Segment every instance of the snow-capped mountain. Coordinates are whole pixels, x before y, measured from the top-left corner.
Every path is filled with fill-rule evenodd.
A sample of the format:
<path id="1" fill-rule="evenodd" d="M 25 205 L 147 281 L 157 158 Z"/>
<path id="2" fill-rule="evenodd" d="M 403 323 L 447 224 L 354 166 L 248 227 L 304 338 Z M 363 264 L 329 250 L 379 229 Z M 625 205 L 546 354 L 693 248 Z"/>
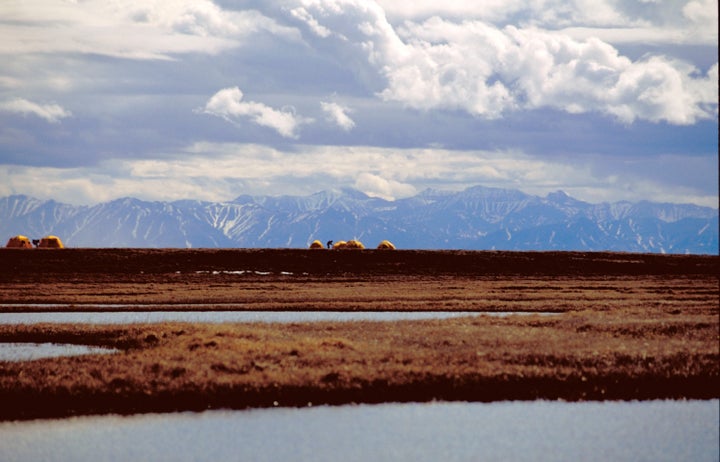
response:
<path id="1" fill-rule="evenodd" d="M 198 201 L 150 202 L 127 198 L 91 206 L 75 206 L 18 195 L 0 198 L 0 237 L 21 234 L 36 238 L 49 234 L 59 235 L 68 247 L 307 247 L 311 241 L 361 239 L 369 248 L 388 238 L 400 248 L 431 249 L 582 250 L 718 254 L 718 210 L 701 206 L 645 202 L 634 203 L 626 202 L 593 204 L 577 200 L 560 191 L 541 198 L 518 191 L 477 186 L 458 192 L 426 190 L 413 197 L 392 201 L 371 197 L 352 189 L 324 191 L 308 196 L 241 196 L 230 202 L 215 203 Z"/>

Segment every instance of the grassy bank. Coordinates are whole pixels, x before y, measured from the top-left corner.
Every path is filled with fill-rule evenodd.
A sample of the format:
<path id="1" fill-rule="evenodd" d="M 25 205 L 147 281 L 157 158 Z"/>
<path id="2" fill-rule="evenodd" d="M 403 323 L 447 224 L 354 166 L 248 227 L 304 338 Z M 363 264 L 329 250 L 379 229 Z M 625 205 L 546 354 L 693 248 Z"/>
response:
<path id="1" fill-rule="evenodd" d="M 720 398 L 720 320 L 717 257 L 654 256 L 613 254 L 546 253 L 441 252 L 353 253 L 357 266 L 325 273 L 319 262 L 309 271 L 293 272 L 285 270 L 300 266 L 307 255 L 323 255 L 316 259 L 343 258 L 341 252 L 168 251 L 71 249 L 67 252 L 34 252 L 27 261 L 14 257 L 0 263 L 0 301 L 4 311 L 49 310 L 33 303 L 67 303 L 76 311 L 98 309 L 88 304 L 137 304 L 134 310 L 220 309 L 247 310 L 374 310 L 553 311 L 555 316 L 474 317 L 429 321 L 263 324 L 203 324 L 173 323 L 112 326 L 60 325 L 0 326 L 0 342 L 49 342 L 104 346 L 120 349 L 119 353 L 0 363 L 0 419 L 21 419 L 112 412 L 117 413 L 398 401 L 457 400 L 562 399 L 571 400 Z M 135 262 L 118 267 L 118 259 Z"/>
<path id="2" fill-rule="evenodd" d="M 123 352 L 112 355 L 94 355 L 0 364 L 0 418 L 9 419 L 112 412 L 125 413 L 215 408 L 233 408 L 361 402 L 449 400 L 553 399 L 582 400 L 720 397 L 717 315 L 705 314 L 688 315 L 617 309 L 613 313 L 575 312 L 556 317 L 529 316 L 501 318 L 482 317 L 437 321 L 372 322 L 295 324 L 215 325 L 170 324 L 127 326 L 0 326 L 0 341 L 77 343 L 118 348 Z"/>

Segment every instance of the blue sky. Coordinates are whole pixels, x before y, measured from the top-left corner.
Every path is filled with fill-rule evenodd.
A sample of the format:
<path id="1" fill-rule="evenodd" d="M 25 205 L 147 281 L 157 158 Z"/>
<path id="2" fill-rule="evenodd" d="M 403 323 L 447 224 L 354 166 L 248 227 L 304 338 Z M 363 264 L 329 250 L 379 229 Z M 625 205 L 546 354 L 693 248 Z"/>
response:
<path id="1" fill-rule="evenodd" d="M 513 188 L 541 196 L 559 189 L 588 202 L 653 200 L 718 207 L 718 18 L 716 1 L 592 0 L 382 1 L 338 0 L 239 1 L 123 0 L 4 0 L 0 8 L 0 195 L 25 194 L 77 204 L 90 204 L 127 196 L 151 200 L 195 199 L 225 201 L 242 194 L 309 194 L 328 188 L 351 187 L 388 199 L 411 196 L 426 188 L 458 190 L 473 185 Z"/>

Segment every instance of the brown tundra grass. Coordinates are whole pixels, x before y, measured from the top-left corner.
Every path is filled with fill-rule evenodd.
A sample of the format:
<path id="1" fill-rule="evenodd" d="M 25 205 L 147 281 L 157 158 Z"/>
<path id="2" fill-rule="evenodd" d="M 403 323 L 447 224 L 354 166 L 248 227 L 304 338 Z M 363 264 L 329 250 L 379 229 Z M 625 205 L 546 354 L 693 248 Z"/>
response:
<path id="1" fill-rule="evenodd" d="M 34 303 L 70 303 L 75 310 L 94 309 L 87 304 L 137 304 L 142 309 L 202 309 L 299 310 L 435 310 L 555 312 L 551 317 L 540 314 L 504 317 L 477 316 L 446 320 L 385 322 L 330 322 L 275 324 L 206 324 L 172 323 L 111 326 L 41 324 L 26 326 L 0 325 L 0 342 L 50 342 L 105 346 L 119 349 L 119 353 L 0 363 L 0 420 L 114 412 L 118 413 L 396 401 L 546 399 L 586 400 L 720 398 L 718 258 L 714 257 L 652 257 L 629 254 L 464 253 L 430 252 L 419 254 L 356 252 L 354 267 L 334 271 L 321 259 L 340 258 L 331 251 L 320 251 L 304 272 L 278 270 L 307 255 L 293 251 L 266 252 L 256 262 L 257 251 L 162 251 L 73 249 L 25 257 L 16 252 L 0 252 L 0 290 L 0 303 L 20 305 L 0 308 L 4 311 L 47 310 Z M 416 267 L 405 265 L 415 257 Z"/>

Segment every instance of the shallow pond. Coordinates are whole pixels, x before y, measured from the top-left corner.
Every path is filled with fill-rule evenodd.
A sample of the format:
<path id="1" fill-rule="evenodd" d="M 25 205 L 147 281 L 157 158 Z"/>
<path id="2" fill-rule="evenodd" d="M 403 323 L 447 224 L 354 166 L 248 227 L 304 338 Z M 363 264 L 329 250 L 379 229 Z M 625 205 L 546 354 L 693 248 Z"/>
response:
<path id="1" fill-rule="evenodd" d="M 44 358 L 81 355 L 90 354 L 104 354 L 115 353 L 119 351 L 114 349 L 82 345 L 47 343 L 0 343 L 0 361 L 26 361 Z"/>
<path id="2" fill-rule="evenodd" d="M 199 413 L 153 414 L 128 417 L 110 416 L 0 423 L 0 461 L 107 461 L 165 460 L 338 461 L 544 461 L 717 461 L 719 457 L 718 437 L 720 413 L 719 400 L 704 401 L 589 402 L 577 403 L 540 401 L 520 402 L 395 404 L 232 411 L 211 411 Z"/>
<path id="3" fill-rule="evenodd" d="M 407 312 L 381 311 L 347 312 L 327 311 L 280 311 L 276 312 L 262 311 L 99 311 L 97 312 L 38 312 L 0 313 L 0 324 L 72 323 L 93 324 L 116 324 L 170 322 L 193 322 L 214 323 L 237 322 L 276 322 L 287 323 L 291 322 L 344 321 L 386 321 L 440 319 L 485 315 L 498 316 L 545 314 L 551 313 L 511 312 Z"/>

